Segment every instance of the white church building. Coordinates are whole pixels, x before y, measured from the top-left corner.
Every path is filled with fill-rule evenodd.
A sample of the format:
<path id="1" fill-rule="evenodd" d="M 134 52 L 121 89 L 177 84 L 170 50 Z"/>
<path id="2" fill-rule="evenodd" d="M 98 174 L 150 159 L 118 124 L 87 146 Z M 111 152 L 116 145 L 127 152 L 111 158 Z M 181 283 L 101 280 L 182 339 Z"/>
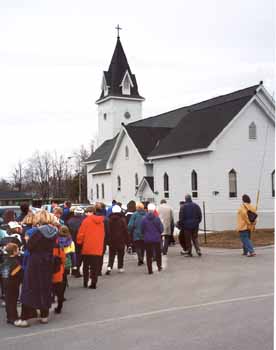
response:
<path id="1" fill-rule="evenodd" d="M 259 215 L 258 228 L 274 228 L 275 172 L 274 168 L 275 106 L 272 98 L 265 89 L 262 83 L 191 105 L 170 111 L 151 117 L 142 119 L 142 104 L 144 99 L 139 93 L 136 78 L 130 68 L 119 37 L 108 70 L 103 72 L 100 98 L 95 102 L 98 106 L 98 147 L 85 162 L 87 166 L 88 198 L 91 203 L 98 201 L 109 203 L 114 199 L 125 204 L 131 199 L 159 203 L 163 197 L 172 206 L 177 220 L 179 208 L 179 202 L 183 200 L 186 193 L 190 193 L 195 201 L 203 208 L 204 202 L 206 213 L 206 229 L 213 230 L 235 229 L 237 209 L 241 202 L 241 196 L 245 193 L 249 195 L 255 205 L 258 188 L 260 191 L 260 198 L 258 208 Z"/>

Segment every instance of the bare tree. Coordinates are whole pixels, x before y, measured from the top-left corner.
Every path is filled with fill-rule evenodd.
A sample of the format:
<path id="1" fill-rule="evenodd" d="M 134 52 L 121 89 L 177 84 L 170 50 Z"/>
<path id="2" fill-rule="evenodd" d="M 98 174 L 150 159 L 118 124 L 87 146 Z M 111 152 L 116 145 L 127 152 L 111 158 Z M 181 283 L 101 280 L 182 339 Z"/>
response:
<path id="1" fill-rule="evenodd" d="M 14 170 L 12 174 L 14 188 L 18 191 L 21 192 L 23 187 L 23 183 L 24 171 L 23 165 L 21 161 L 20 160 L 14 169 Z"/>

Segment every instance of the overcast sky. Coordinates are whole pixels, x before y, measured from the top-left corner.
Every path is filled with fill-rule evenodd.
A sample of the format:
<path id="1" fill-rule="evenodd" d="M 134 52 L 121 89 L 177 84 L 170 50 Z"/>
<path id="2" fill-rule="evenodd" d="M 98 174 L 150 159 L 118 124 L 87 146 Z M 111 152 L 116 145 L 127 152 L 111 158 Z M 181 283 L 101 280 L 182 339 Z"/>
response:
<path id="1" fill-rule="evenodd" d="M 274 12 L 272 0 L 200 0 L 196 1 L 172 0 L 166 2 L 143 0 L 137 1 L 47 0 L 0 0 L 0 146 L 0 177 L 9 177 L 15 164 L 30 157 L 36 151 L 57 151 L 69 157 L 82 144 L 89 146 L 90 141 L 97 133 L 97 107 L 94 103 L 100 94 L 102 71 L 107 70 L 116 44 L 116 33 L 115 26 L 119 23 L 122 28 L 120 37 L 132 71 L 136 76 L 140 94 L 146 98 L 143 107 L 143 117 L 147 117 L 258 83 L 262 79 L 268 91 L 273 94 L 275 88 L 274 75 Z"/>

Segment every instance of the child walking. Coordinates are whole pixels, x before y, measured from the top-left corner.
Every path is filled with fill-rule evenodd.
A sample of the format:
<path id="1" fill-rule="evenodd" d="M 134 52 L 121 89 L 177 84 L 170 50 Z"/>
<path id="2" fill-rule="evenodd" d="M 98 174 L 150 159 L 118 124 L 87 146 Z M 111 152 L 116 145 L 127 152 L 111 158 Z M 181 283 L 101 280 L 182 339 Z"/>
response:
<path id="1" fill-rule="evenodd" d="M 17 302 L 19 295 L 19 288 L 22 281 L 22 268 L 20 264 L 18 254 L 19 256 L 19 249 L 16 243 L 8 243 L 5 249 L 6 256 L 5 256 L 4 261 L 0 266 L 3 281 L 5 292 L 5 304 L 7 319 L 7 323 L 12 324 L 18 319 L 17 306 Z"/>
<path id="2" fill-rule="evenodd" d="M 64 294 L 65 290 L 64 285 L 65 263 L 66 259 L 66 255 L 63 246 L 62 248 L 59 244 L 58 238 L 57 238 L 55 246 L 53 250 L 54 266 L 53 276 L 52 280 L 53 286 L 53 293 L 57 298 L 58 304 L 54 311 L 56 312 L 54 313 L 60 314 L 63 306 L 64 298 Z"/>

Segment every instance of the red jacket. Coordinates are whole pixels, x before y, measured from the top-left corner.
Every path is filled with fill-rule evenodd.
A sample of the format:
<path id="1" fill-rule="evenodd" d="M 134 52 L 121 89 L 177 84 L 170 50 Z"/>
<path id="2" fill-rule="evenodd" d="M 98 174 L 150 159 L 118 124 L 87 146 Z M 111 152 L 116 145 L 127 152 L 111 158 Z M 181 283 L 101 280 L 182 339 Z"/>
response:
<path id="1" fill-rule="evenodd" d="M 105 234 L 104 227 L 104 216 L 99 216 L 91 215 L 86 218 L 82 223 L 79 229 L 77 236 L 77 244 L 82 245 L 82 255 L 91 255 L 102 256 L 103 254 L 104 238 Z"/>

